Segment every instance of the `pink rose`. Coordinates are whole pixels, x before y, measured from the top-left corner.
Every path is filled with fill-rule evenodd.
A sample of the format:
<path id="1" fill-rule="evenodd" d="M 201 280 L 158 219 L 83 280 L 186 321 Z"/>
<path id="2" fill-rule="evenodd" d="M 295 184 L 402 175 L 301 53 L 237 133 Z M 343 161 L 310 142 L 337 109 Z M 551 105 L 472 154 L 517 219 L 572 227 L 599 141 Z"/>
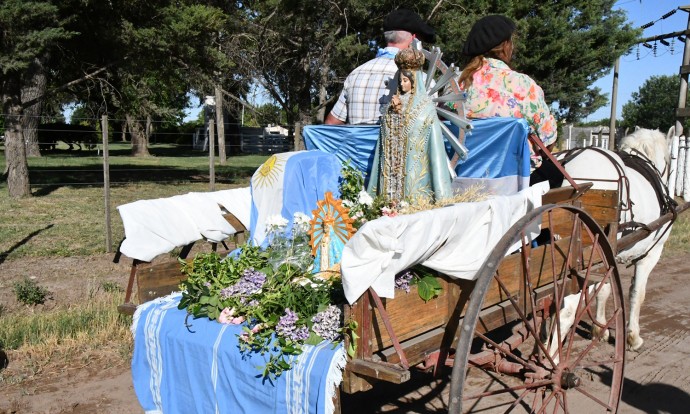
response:
<path id="1" fill-rule="evenodd" d="M 218 318 L 218 322 L 224 324 L 233 324 L 235 325 L 240 324 L 245 321 L 245 316 L 240 316 L 236 317 L 234 316 L 236 311 L 235 308 L 229 309 L 231 308 L 224 308 Z"/>
<path id="2" fill-rule="evenodd" d="M 234 307 L 232 309 L 225 307 L 221 312 L 218 318 L 218 322 L 222 324 L 230 324 L 235 311 Z"/>

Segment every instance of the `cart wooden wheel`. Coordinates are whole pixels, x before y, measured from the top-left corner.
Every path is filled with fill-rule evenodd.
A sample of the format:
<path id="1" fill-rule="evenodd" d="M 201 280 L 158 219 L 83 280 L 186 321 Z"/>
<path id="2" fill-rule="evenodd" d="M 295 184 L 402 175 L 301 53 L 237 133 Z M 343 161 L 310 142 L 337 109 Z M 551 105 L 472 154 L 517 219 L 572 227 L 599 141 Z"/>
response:
<path id="1" fill-rule="evenodd" d="M 621 396 L 625 353 L 625 321 L 621 285 L 612 247 L 598 224 L 582 210 L 571 206 L 548 205 L 536 209 L 518 221 L 504 236 L 488 257 L 479 273 L 458 333 L 458 342 L 451 379 L 449 409 L 451 413 L 479 412 L 484 413 L 505 412 L 550 413 L 616 413 Z M 542 227 L 539 246 L 533 246 L 527 236 Z M 606 301 L 597 316 L 597 300 Z"/>

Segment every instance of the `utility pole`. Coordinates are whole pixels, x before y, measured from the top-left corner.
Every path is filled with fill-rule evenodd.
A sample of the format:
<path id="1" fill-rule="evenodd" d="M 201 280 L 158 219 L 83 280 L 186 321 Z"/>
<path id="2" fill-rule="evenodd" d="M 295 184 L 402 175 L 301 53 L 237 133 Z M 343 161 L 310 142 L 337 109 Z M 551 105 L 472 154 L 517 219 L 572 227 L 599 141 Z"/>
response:
<path id="1" fill-rule="evenodd" d="M 690 32 L 690 14 L 689 15 L 684 46 L 683 61 L 680 71 L 681 79 L 678 106 L 676 113 L 675 134 L 678 136 L 683 135 L 683 124 L 682 120 L 690 116 L 690 114 L 686 108 L 686 102 L 688 86 L 688 75 L 690 72 L 690 36 L 687 35 L 687 32 Z M 690 12 L 690 6 L 681 6 L 680 9 L 686 12 Z"/>
<path id="2" fill-rule="evenodd" d="M 612 94 L 611 109 L 610 121 L 609 126 L 609 136 L 608 149 L 614 152 L 615 148 L 616 128 L 616 113 L 617 103 L 618 81 L 619 75 L 620 57 L 621 56 L 617 57 L 614 65 L 613 80 Z"/>

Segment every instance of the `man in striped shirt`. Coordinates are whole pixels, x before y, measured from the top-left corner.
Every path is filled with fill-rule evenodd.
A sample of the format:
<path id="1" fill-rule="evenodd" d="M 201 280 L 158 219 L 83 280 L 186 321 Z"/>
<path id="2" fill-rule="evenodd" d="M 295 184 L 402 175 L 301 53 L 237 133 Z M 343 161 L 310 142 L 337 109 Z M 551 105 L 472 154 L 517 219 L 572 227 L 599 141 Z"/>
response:
<path id="1" fill-rule="evenodd" d="M 414 12 L 404 9 L 398 9 L 387 15 L 383 22 L 384 34 L 387 47 L 379 50 L 375 58 L 358 67 L 348 75 L 338 100 L 326 118 L 325 123 L 333 125 L 344 124 L 377 124 L 382 114 L 381 110 L 389 101 L 395 88 L 394 77 L 397 70 L 394 58 L 399 50 L 409 47 L 415 38 L 428 42 L 433 42 L 435 33 L 433 29 L 427 24 Z"/>

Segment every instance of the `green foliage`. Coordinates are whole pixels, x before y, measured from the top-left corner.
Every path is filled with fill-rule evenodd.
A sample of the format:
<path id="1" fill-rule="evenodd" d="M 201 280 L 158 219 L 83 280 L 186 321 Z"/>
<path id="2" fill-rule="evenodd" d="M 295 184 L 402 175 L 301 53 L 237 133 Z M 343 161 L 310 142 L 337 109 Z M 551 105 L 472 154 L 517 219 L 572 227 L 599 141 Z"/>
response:
<path id="1" fill-rule="evenodd" d="M 61 18 L 58 6 L 49 1 L 23 0 L 5 0 L 0 5 L 0 25 L 3 29 L 2 40 L 0 44 L 0 70 L 2 85 L 1 90 L 3 94 L 8 93 L 8 87 L 16 88 L 15 84 L 19 82 L 25 71 L 38 59 L 42 58 L 52 48 L 59 42 L 70 38 L 77 34 L 65 28 L 71 19 Z"/>
<path id="2" fill-rule="evenodd" d="M 238 257 L 229 257 L 222 261 L 216 252 L 198 254 L 190 264 L 179 258 L 182 273 L 187 274 L 187 279 L 180 284 L 180 289 L 184 292 L 179 305 L 180 309 L 187 308 L 188 312 L 196 318 L 205 317 L 216 320 L 225 306 L 219 299 L 221 289 L 234 284 L 240 279 L 246 268 L 263 269 L 267 264 L 267 259 L 257 246 L 244 246 Z"/>
<path id="3" fill-rule="evenodd" d="M 438 297 L 442 292 L 442 288 L 436 277 L 432 275 L 427 275 L 413 279 L 418 289 L 418 293 L 421 299 L 427 302 L 432 299 Z"/>
<path id="4" fill-rule="evenodd" d="M 340 280 L 327 281 L 312 275 L 313 261 L 309 244 L 304 242 L 308 237 L 305 226 L 300 226 L 296 217 L 292 235 L 285 234 L 283 226 L 269 226 L 269 245 L 265 250 L 246 244 L 242 246 L 237 256 L 222 258 L 214 253 L 197 255 L 190 264 L 181 259 L 182 272 L 189 277 L 179 285 L 183 292 L 179 308 L 186 309 L 194 317 L 207 317 L 223 323 L 237 324 L 246 323 L 240 336 L 240 349 L 244 352 L 253 352 L 268 356 L 268 363 L 261 369 L 265 378 L 275 378 L 290 367 L 289 356 L 301 354 L 303 344 L 317 344 L 325 339 L 334 340 L 335 336 L 322 336 L 322 326 L 338 327 L 336 331 L 326 331 L 334 335 L 345 332 L 340 320 L 341 311 L 332 305 L 345 303 Z M 193 322 L 187 326 L 193 330 Z M 309 222 L 301 221 L 302 225 Z"/>
<path id="5" fill-rule="evenodd" d="M 46 300 L 50 298 L 51 292 L 45 288 L 41 286 L 34 280 L 25 277 L 23 281 L 15 282 L 13 285 L 13 290 L 16 296 L 17 301 L 28 306 L 33 306 L 45 303 Z"/>
<path id="6" fill-rule="evenodd" d="M 118 284 L 114 282 L 106 281 L 101 284 L 101 287 L 105 293 L 120 293 L 124 292 L 124 289 Z"/>
<path id="7" fill-rule="evenodd" d="M 339 184 L 339 189 L 341 194 L 341 198 L 345 200 L 357 200 L 359 194 L 364 188 L 364 178 L 362 172 L 350 163 L 348 159 L 343 165 L 341 172 L 341 176 Z"/>
<path id="8" fill-rule="evenodd" d="M 660 76 L 653 76 L 646 80 L 639 90 L 631 94 L 631 100 L 625 104 L 622 109 L 622 113 L 623 119 L 622 126 L 630 128 L 637 126 L 642 128 L 657 129 L 665 132 L 675 124 L 675 114 L 678 103 L 678 97 L 680 89 L 680 77 L 677 75 L 662 75 Z"/>
<path id="9" fill-rule="evenodd" d="M 344 206 L 349 209 L 349 216 L 354 219 L 353 227 L 359 228 L 366 222 L 377 218 L 382 215 L 382 209 L 388 207 L 383 196 L 371 197 L 364 188 L 364 178 L 362 172 L 354 166 L 348 160 L 343 165 L 339 186 L 341 198 L 344 202 Z"/>

